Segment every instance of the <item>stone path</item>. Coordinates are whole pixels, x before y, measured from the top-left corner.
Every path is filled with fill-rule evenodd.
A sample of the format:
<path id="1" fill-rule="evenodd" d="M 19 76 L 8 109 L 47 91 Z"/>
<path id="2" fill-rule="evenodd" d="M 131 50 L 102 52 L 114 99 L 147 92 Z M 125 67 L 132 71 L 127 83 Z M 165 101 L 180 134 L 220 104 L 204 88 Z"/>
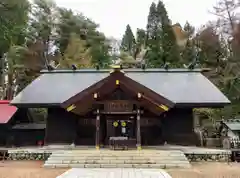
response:
<path id="1" fill-rule="evenodd" d="M 74 168 L 67 171 L 61 175 L 56 178 L 172 178 L 170 175 L 163 170 L 159 169 L 140 169 L 126 168 L 106 169 L 102 169 L 104 168 L 99 169 L 81 168 Z"/>

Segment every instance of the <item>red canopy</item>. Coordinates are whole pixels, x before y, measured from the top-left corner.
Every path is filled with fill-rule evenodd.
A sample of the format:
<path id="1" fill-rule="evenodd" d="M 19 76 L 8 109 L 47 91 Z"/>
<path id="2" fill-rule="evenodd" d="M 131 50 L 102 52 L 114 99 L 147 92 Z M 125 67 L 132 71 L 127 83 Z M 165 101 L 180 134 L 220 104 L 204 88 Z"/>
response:
<path id="1" fill-rule="evenodd" d="M 8 122 L 16 112 L 17 111 L 17 107 L 13 106 L 11 106 L 9 105 L 10 101 L 6 100 L 0 100 L 0 124 L 4 124 L 8 123 Z"/>

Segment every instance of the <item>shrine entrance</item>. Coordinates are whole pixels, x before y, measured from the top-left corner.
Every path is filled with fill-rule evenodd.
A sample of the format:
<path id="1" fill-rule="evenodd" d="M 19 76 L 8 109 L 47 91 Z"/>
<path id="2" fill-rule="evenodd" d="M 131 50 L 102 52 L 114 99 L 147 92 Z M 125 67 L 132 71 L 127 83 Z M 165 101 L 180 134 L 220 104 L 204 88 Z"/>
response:
<path id="1" fill-rule="evenodd" d="M 125 137 L 129 139 L 135 139 L 136 141 L 136 121 L 134 116 L 121 116 L 123 115 L 111 116 L 109 115 L 104 117 L 102 122 L 104 122 L 105 119 L 106 124 L 105 126 L 101 125 L 101 139 L 103 144 L 104 142 L 104 145 L 108 145 L 109 143 L 109 139 L 111 139 L 111 137 Z M 135 144 L 136 146 L 136 143 Z"/>
<path id="2" fill-rule="evenodd" d="M 91 144 L 94 138 L 95 140 L 96 150 L 103 146 L 120 145 L 125 145 L 127 147 L 134 147 L 141 150 L 142 137 L 141 124 L 144 120 L 160 120 L 158 118 L 162 113 L 167 112 L 170 108 L 165 103 L 171 106 L 174 104 L 161 96 L 160 96 L 138 83 L 125 76 L 119 69 L 111 73 L 110 76 L 98 83 L 93 88 L 89 89 L 91 95 L 85 95 L 84 93 L 80 93 L 71 99 L 70 98 L 68 106 L 66 109 L 80 116 L 88 117 L 94 118 L 95 132 L 94 137 L 91 137 Z M 147 140 L 149 139 L 149 135 L 143 134 Z M 147 122 L 146 126 L 148 126 L 152 122 Z M 111 144 L 112 139 L 115 144 Z M 78 137 L 78 141 L 82 138 Z"/>
<path id="3" fill-rule="evenodd" d="M 105 146 L 109 145 L 109 141 L 113 138 L 124 138 L 131 139 L 134 143 L 135 147 L 136 145 L 136 112 L 134 111 L 135 105 L 133 101 L 129 100 L 108 100 L 103 102 L 104 107 L 100 113 L 101 117 L 100 122 L 100 145 L 105 145 Z"/>

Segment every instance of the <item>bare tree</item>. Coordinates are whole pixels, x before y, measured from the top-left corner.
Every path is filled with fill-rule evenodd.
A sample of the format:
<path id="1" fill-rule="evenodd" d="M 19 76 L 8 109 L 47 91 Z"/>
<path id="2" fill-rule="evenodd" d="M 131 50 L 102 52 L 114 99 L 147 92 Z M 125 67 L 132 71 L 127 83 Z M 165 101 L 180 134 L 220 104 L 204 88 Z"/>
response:
<path id="1" fill-rule="evenodd" d="M 213 8 L 213 12 L 210 12 L 213 14 L 219 17 L 217 23 L 218 23 L 218 27 L 222 33 L 223 33 L 228 36 L 226 37 L 232 36 L 232 34 L 234 30 L 236 25 L 239 21 L 238 15 L 237 12 L 239 10 L 240 6 L 240 0 L 219 0 L 215 6 Z"/>

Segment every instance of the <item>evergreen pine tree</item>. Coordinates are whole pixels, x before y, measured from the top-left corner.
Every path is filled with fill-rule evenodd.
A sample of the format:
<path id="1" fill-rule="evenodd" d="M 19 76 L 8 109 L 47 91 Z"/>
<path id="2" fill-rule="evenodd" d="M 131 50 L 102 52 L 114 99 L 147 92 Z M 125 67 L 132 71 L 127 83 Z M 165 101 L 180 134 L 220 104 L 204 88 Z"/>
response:
<path id="1" fill-rule="evenodd" d="M 196 57 L 196 52 L 194 44 L 191 43 L 193 42 L 189 39 L 188 39 L 185 46 L 184 50 L 182 52 L 182 60 L 183 58 L 182 62 L 186 64 L 188 64 L 194 61 Z"/>
<path id="2" fill-rule="evenodd" d="M 146 36 L 146 31 L 143 29 L 137 29 L 136 38 L 136 46 L 134 56 L 135 60 L 136 59 L 142 51 L 142 50 L 146 48 L 145 44 L 146 40 L 145 42 Z"/>
<path id="3" fill-rule="evenodd" d="M 157 14 L 161 24 L 161 31 L 163 55 L 167 62 L 171 63 L 171 65 L 176 67 L 177 66 L 179 65 L 180 55 L 178 47 L 176 42 L 176 38 L 172 28 L 171 22 L 170 21 L 165 7 L 162 1 L 159 1 L 157 7 Z"/>
<path id="4" fill-rule="evenodd" d="M 135 39 L 135 38 L 131 29 L 130 25 L 127 25 L 126 28 L 125 34 L 123 36 L 120 49 L 124 51 L 124 52 L 128 52 L 131 55 L 133 55 L 135 47 L 136 42 Z"/>
<path id="5" fill-rule="evenodd" d="M 160 67 L 162 64 L 161 59 L 162 55 L 161 42 L 161 27 L 159 18 L 157 12 L 156 4 L 153 2 L 150 7 L 149 11 L 147 27 L 146 44 L 149 50 L 148 51 L 146 57 L 151 68 L 152 67 Z"/>
<path id="6" fill-rule="evenodd" d="M 149 12 L 147 24 L 146 30 L 147 28 L 147 43 L 150 47 L 151 43 L 151 40 L 154 39 L 155 39 L 156 32 L 158 28 L 157 23 L 157 17 L 156 4 L 153 2 L 150 7 Z"/>
<path id="7" fill-rule="evenodd" d="M 137 29 L 136 42 L 138 45 L 145 45 L 146 31 L 143 29 Z"/>

